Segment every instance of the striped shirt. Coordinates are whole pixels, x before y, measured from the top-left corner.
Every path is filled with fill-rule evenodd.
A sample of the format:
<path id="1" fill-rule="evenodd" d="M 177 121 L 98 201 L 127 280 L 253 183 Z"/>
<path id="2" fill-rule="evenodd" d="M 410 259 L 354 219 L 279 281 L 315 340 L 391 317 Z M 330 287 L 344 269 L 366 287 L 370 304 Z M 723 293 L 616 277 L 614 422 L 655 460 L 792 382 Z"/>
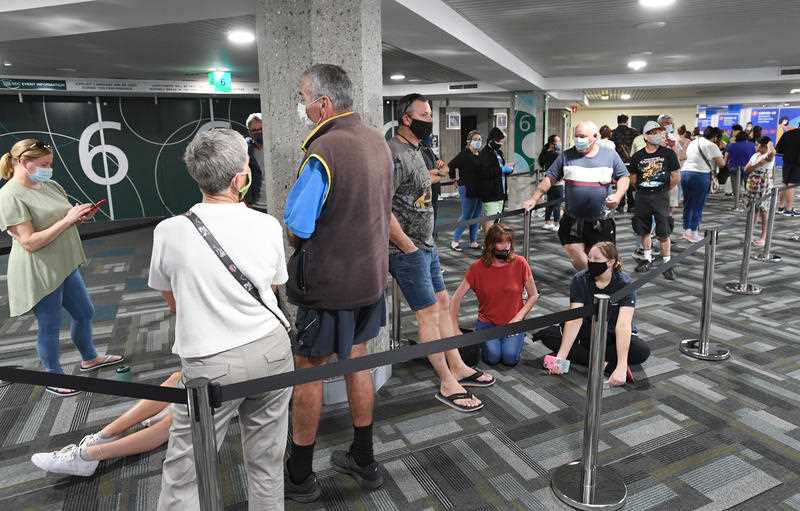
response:
<path id="1" fill-rule="evenodd" d="M 618 154 L 613 150 L 601 147 L 595 156 L 589 157 L 579 152 L 573 147 L 561 153 L 545 174 L 550 178 L 553 185 L 563 179 L 565 183 L 565 198 L 567 214 L 576 218 L 593 219 L 604 218 L 606 211 L 606 199 L 609 194 L 611 184 L 621 178 L 630 175 Z"/>

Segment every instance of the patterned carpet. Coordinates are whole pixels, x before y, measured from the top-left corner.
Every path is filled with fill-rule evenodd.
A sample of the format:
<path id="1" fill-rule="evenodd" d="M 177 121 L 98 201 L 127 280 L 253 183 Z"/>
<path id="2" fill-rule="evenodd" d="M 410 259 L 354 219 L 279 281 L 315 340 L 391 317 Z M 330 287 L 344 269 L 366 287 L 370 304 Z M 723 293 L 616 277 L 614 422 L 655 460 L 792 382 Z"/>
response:
<path id="1" fill-rule="evenodd" d="M 630 491 L 626 510 L 800 510 L 800 293 L 798 244 L 787 237 L 800 227 L 800 220 L 777 217 L 775 250 L 785 258 L 783 264 L 752 263 L 751 280 L 765 288 L 763 296 L 749 297 L 726 294 L 723 283 L 737 279 L 742 250 L 743 221 L 720 235 L 717 264 L 712 339 L 732 350 L 733 358 L 719 364 L 682 357 L 677 348 L 680 339 L 697 336 L 702 282 L 702 251 L 680 268 L 678 281 L 657 280 L 640 290 L 637 317 L 641 337 L 650 344 L 654 355 L 636 372 L 637 384 L 605 391 L 599 462 L 615 466 L 623 475 Z M 545 348 L 527 341 L 522 362 L 516 368 L 495 370 L 499 384 L 476 393 L 487 403 L 482 412 L 468 416 L 445 408 L 432 398 L 437 388 L 428 363 L 416 361 L 394 367 L 393 376 L 378 395 L 375 428 L 375 448 L 388 476 L 382 490 L 363 493 L 349 477 L 333 473 L 328 462 L 331 450 L 348 446 L 351 439 L 350 417 L 345 406 L 330 407 L 322 421 L 315 463 L 325 493 L 316 504 L 287 504 L 289 510 L 565 510 L 549 489 L 549 470 L 579 457 L 585 404 L 586 374 L 578 370 L 565 377 L 550 377 L 540 367 Z M 153 510 L 158 497 L 163 450 L 102 464 L 93 478 L 67 478 L 41 472 L 28 461 L 33 452 L 56 449 L 98 429 L 130 405 L 130 400 L 87 393 L 68 399 L 53 398 L 35 386 L 15 385 L 0 389 L 0 503 L 19 509 L 54 510 Z M 152 231 L 143 230 L 85 242 L 91 260 L 84 273 L 97 310 L 95 322 L 96 343 L 101 351 L 127 354 L 137 382 L 160 383 L 176 366 L 176 358 L 169 354 L 173 323 L 158 295 L 145 287 Z M 569 267 L 554 234 L 535 228 L 532 264 L 541 295 L 534 316 L 566 308 Z M 28 316 L 4 322 L 0 328 L 0 363 L 37 368 L 34 320 Z M 220 453 L 226 510 L 247 509 L 238 425 L 233 425 Z M 448 289 L 452 292 L 476 254 L 451 252 L 447 233 L 441 233 L 440 246 Z M 636 245 L 627 215 L 618 218 L 618 239 L 630 270 L 635 265 L 629 256 Z M 706 223 L 728 219 L 730 204 L 715 195 L 710 201 Z M 64 329 L 62 361 L 67 371 L 74 371 L 79 358 Z M 475 303 L 471 295 L 462 312 L 462 325 L 469 326 L 475 318 Z M 457 204 L 443 201 L 439 221 L 454 221 Z M 413 317 L 406 313 L 403 319 L 404 337 L 415 337 Z M 513 203 L 526 193 L 520 179 Z M 5 256 L 0 265 L 5 280 Z M 110 379 L 112 369 L 99 374 Z M 519 218 L 508 222 L 519 228 Z"/>

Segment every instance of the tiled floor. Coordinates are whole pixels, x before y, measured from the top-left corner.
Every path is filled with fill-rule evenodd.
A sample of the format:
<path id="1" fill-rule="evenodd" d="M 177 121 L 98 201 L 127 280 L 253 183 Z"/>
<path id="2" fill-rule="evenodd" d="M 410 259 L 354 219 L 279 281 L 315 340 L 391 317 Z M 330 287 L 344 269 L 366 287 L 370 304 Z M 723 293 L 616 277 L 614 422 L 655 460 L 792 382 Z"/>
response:
<path id="1" fill-rule="evenodd" d="M 743 222 L 721 234 L 717 259 L 712 338 L 733 351 L 732 359 L 717 364 L 683 357 L 676 348 L 681 339 L 698 335 L 702 268 L 702 251 L 679 269 L 679 281 L 656 280 L 640 289 L 637 316 L 640 334 L 652 347 L 653 355 L 637 372 L 638 382 L 624 389 L 606 389 L 599 461 L 616 466 L 628 483 L 628 510 L 738 509 L 747 510 L 800 510 L 800 293 L 798 243 L 787 240 L 790 232 L 800 229 L 800 219 L 777 218 L 775 248 L 784 258 L 783 264 L 752 263 L 751 278 L 766 289 L 758 298 L 725 293 L 721 285 L 737 278 L 742 250 Z M 549 490 L 549 470 L 579 457 L 585 400 L 586 374 L 578 370 L 565 377 L 550 377 L 541 370 L 541 358 L 547 351 L 539 344 L 526 343 L 523 362 L 513 369 L 497 369 L 498 384 L 477 394 L 488 404 L 479 414 L 465 415 L 445 408 L 432 398 L 437 386 L 427 362 L 415 361 L 395 367 L 392 378 L 378 395 L 375 428 L 375 447 L 389 477 L 381 490 L 364 494 L 348 477 L 332 473 L 328 460 L 331 450 L 350 444 L 351 428 L 346 407 L 331 407 L 322 422 L 315 465 L 325 491 L 319 503 L 287 506 L 291 510 L 415 510 L 564 509 Z M 102 464 L 93 478 L 83 479 L 44 474 L 29 462 L 30 453 L 58 448 L 96 430 L 131 404 L 126 399 L 87 393 L 71 399 L 54 399 L 35 386 L 15 385 L 0 390 L 0 503 L 19 509 L 56 510 L 154 510 L 164 450 Z M 151 231 L 145 230 L 86 242 L 91 261 L 84 273 L 97 308 L 95 329 L 98 348 L 128 355 L 137 381 L 161 382 L 175 367 L 176 358 L 169 354 L 173 323 L 157 293 L 145 288 Z M 533 315 L 561 310 L 566 306 L 569 267 L 554 234 L 536 228 L 531 260 L 542 297 Z M 31 317 L 4 322 L 0 330 L 0 363 L 36 367 L 35 325 Z M 226 509 L 246 509 L 238 427 L 232 427 L 220 453 Z M 475 254 L 450 252 L 444 232 L 439 242 L 448 288 L 452 293 Z M 635 242 L 627 215 L 618 219 L 619 244 L 631 269 Z M 730 210 L 720 197 L 711 198 L 707 223 L 729 218 Z M 63 364 L 73 368 L 78 359 L 64 332 Z M 474 321 L 475 303 L 470 298 L 461 315 L 465 326 Z M 443 203 L 440 221 L 454 220 L 454 204 Z M 413 316 L 402 318 L 406 337 L 414 337 Z M 519 227 L 519 218 L 508 222 Z"/>

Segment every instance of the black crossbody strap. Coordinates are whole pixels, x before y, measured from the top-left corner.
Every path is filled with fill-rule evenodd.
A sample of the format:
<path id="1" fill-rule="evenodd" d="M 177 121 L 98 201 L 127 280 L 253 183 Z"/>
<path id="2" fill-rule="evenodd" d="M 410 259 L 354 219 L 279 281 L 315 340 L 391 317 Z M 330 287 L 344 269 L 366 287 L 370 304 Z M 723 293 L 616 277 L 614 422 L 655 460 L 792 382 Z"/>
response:
<path id="1" fill-rule="evenodd" d="M 193 211 L 188 211 L 183 215 L 189 219 L 206 242 L 225 267 L 241 286 L 275 317 L 287 331 L 290 329 L 289 325 L 274 311 L 263 301 L 257 288 L 239 269 L 238 267 L 231 259 L 201 219 Z"/>

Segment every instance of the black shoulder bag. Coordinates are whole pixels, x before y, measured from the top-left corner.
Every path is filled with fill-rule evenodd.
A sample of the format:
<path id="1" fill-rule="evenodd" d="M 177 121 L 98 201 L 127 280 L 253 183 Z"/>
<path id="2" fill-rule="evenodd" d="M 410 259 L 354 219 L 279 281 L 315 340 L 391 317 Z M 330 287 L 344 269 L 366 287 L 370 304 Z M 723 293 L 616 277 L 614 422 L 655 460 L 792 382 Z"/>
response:
<path id="1" fill-rule="evenodd" d="M 257 288 L 238 268 L 236 264 L 231 260 L 227 253 L 220 245 L 216 239 L 201 219 L 193 211 L 188 211 L 183 215 L 190 220 L 205 241 L 230 273 L 242 287 L 277 319 L 290 335 L 290 339 L 294 337 L 290 324 L 274 311 L 263 301 Z"/>

